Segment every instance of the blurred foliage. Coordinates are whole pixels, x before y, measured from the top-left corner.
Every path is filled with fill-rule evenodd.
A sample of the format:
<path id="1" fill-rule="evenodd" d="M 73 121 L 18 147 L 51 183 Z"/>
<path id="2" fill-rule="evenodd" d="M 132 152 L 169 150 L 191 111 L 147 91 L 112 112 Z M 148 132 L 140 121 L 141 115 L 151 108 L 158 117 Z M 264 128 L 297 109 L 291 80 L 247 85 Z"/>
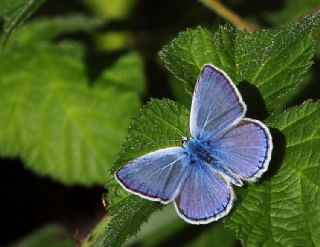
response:
<path id="1" fill-rule="evenodd" d="M 207 230 L 201 233 L 193 240 L 189 242 L 186 246 L 187 247 L 203 247 L 207 246 L 224 247 L 230 247 L 235 246 L 236 242 L 236 240 L 234 234 L 229 230 L 225 229 L 222 223 L 213 223 Z"/>
<path id="2" fill-rule="evenodd" d="M 43 4 L 44 4 L 45 0 L 14 0 L 16 1 L 8 0 L 1 0 L 0 3 L 0 16 L 5 19 L 3 20 L 5 21 L 3 34 L 3 38 L 2 42 L 4 45 L 10 35 L 16 27 L 23 23 L 26 20 Z"/>
<path id="3" fill-rule="evenodd" d="M 84 247 L 98 247 L 103 246 L 103 242 L 104 238 L 105 227 L 108 223 L 110 219 L 111 218 L 107 215 L 103 217 L 103 218 L 84 240 L 82 241 L 81 246 Z"/>
<path id="4" fill-rule="evenodd" d="M 118 0 L 114 1 L 96 0 L 81 0 L 85 5 L 98 15 L 99 15 L 107 17 L 111 19 L 121 19 L 127 17 L 130 13 L 131 11 L 138 1 L 139 0 Z"/>
<path id="5" fill-rule="evenodd" d="M 9 246 L 12 247 L 45 247 L 43 246 L 50 247 L 57 247 L 55 246 L 64 247 L 70 247 L 74 246 L 75 241 L 72 236 L 70 236 L 64 228 L 58 225 L 47 225 L 49 226 L 44 226 L 44 227 L 33 232 L 27 236 L 19 240 L 15 243 Z"/>
<path id="6" fill-rule="evenodd" d="M 141 226 L 141 229 L 137 235 L 137 236 L 131 238 L 126 244 L 130 246 L 130 243 L 135 243 L 139 241 L 143 247 L 148 247 L 165 245 L 163 243 L 178 234 L 182 234 L 183 230 L 187 228 L 188 224 L 179 218 L 176 213 L 174 206 L 169 204 L 170 205 L 165 206 L 162 210 L 157 212 L 153 214 L 147 222 Z"/>
<path id="7" fill-rule="evenodd" d="M 93 82 L 89 81 L 84 58 L 84 48 L 82 44 L 68 39 L 55 42 L 55 39 L 67 33 L 78 32 L 92 32 L 107 21 L 97 18 L 91 18 L 78 14 L 51 18 L 39 18 L 19 28 L 8 42 L 5 50 L 0 53 L 1 60 L 0 103 L 2 111 L 0 117 L 2 124 L 0 128 L 0 155 L 7 157 L 20 156 L 25 162 L 26 166 L 38 174 L 47 175 L 67 184 L 104 184 L 107 177 L 107 172 L 117 154 L 121 143 L 125 135 L 129 119 L 137 110 L 139 106 L 139 96 L 144 90 L 143 64 L 138 54 L 133 52 L 122 56 L 112 65 L 102 71 Z"/>
<path id="8" fill-rule="evenodd" d="M 267 17 L 269 21 L 271 21 L 274 25 L 278 25 L 282 23 L 284 23 L 297 19 L 301 18 L 308 14 L 309 14 L 315 10 L 315 9 L 320 8 L 320 1 L 318 0 L 284 0 L 282 3 L 281 9 L 274 11 L 270 13 L 267 13 Z"/>
<path id="9" fill-rule="evenodd" d="M 122 50 L 132 46 L 134 41 L 132 36 L 129 32 L 123 31 L 109 31 L 111 32 L 106 32 L 102 34 L 96 36 L 95 41 L 97 49 L 99 49 L 105 51 L 113 51 Z"/>
<path id="10" fill-rule="evenodd" d="M 42 43 L 53 43 L 54 39 L 55 39 L 62 35 L 79 32 L 84 32 L 88 33 L 93 32 L 104 24 L 106 21 L 105 19 L 89 17 L 81 14 L 74 14 L 67 16 L 56 16 L 53 18 L 38 18 L 27 23 L 20 28 L 17 29 L 12 37 L 8 41 L 7 45 L 7 49 L 18 46 L 21 47 L 36 46 Z"/>

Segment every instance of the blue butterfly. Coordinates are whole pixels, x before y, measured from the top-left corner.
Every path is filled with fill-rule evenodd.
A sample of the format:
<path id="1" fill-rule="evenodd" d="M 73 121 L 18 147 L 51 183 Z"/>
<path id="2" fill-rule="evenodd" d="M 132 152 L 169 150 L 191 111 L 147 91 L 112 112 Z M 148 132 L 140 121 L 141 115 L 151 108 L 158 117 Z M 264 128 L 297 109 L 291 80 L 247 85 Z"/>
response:
<path id="1" fill-rule="evenodd" d="M 192 137 L 183 138 L 183 147 L 171 147 L 158 150 L 132 160 L 116 171 L 115 177 L 125 190 L 144 198 L 166 204 L 174 200 L 175 207 L 179 216 L 189 223 L 196 224 L 205 224 L 220 219 L 229 213 L 235 197 L 231 184 L 242 186 L 244 181 L 255 182 L 267 170 L 271 157 L 272 145 L 272 138 L 269 130 L 264 124 L 257 120 L 245 118 L 246 106 L 238 90 L 226 73 L 220 69 L 210 64 L 205 64 L 201 71 L 194 89 L 190 117 L 190 130 Z"/>

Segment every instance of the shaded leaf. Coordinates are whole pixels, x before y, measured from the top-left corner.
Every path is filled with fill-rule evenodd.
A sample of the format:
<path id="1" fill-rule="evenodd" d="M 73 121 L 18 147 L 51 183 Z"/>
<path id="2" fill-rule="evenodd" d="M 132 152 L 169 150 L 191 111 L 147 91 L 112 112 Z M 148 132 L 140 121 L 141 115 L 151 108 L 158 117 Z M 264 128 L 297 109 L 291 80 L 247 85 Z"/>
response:
<path id="1" fill-rule="evenodd" d="M 170 77 L 169 80 L 169 84 L 170 88 L 175 100 L 176 101 L 184 105 L 187 109 L 191 107 L 191 98 L 189 94 L 186 91 L 184 86 L 180 81 L 173 77 Z"/>
<path id="2" fill-rule="evenodd" d="M 110 218 L 109 215 L 107 215 L 103 217 L 103 218 L 96 226 L 86 238 L 82 241 L 81 246 L 82 247 L 99 247 L 103 246 L 103 242 L 105 229 L 107 224 L 108 224 Z"/>
<path id="3" fill-rule="evenodd" d="M 295 19 L 302 18 L 303 16 L 312 12 L 315 10 L 320 8 L 320 4 L 319 0 L 284 0 L 280 9 L 278 10 L 267 13 L 266 12 L 267 19 L 276 25 L 279 24 L 287 22 Z"/>
<path id="4" fill-rule="evenodd" d="M 139 56 L 136 52 L 131 52 L 120 57 L 113 65 L 111 65 L 109 69 L 104 71 L 100 76 L 94 83 L 96 87 L 108 87 L 112 85 L 116 86 L 125 90 L 130 90 L 135 91 L 139 93 L 143 93 L 144 89 L 144 80 L 145 82 L 144 74 L 140 72 L 143 70 L 143 65 L 142 61 Z"/>
<path id="5" fill-rule="evenodd" d="M 73 247 L 75 243 L 74 244 L 74 240 L 70 234 L 68 234 L 64 228 L 58 225 L 49 225 L 35 231 L 14 243 L 14 244 L 10 245 L 10 247 L 44 247 L 42 246 L 51 247 Z"/>
<path id="6" fill-rule="evenodd" d="M 202 247 L 206 246 L 223 247 L 229 247 L 236 246 L 237 241 L 236 240 L 234 234 L 229 230 L 225 228 L 221 222 L 217 222 L 210 225 L 209 229 L 206 230 L 201 233 L 193 240 L 189 242 L 186 246 L 187 247 Z"/>
<path id="7" fill-rule="evenodd" d="M 320 202 L 320 156 L 319 152 L 320 144 L 320 129 L 317 124 L 320 120 L 320 104 L 315 102 L 307 102 L 301 106 L 292 108 L 280 116 L 273 116 L 268 119 L 269 126 L 279 130 L 283 134 L 273 134 L 274 142 L 276 146 L 273 153 L 273 162 L 270 164 L 269 173 L 277 172 L 271 179 L 265 180 L 258 184 L 250 184 L 246 190 L 242 190 L 237 193 L 239 200 L 239 204 L 229 217 L 226 220 L 226 224 L 236 231 L 237 236 L 242 242 L 243 246 L 316 246 L 320 241 L 320 210 L 319 206 Z"/>
<path id="8" fill-rule="evenodd" d="M 177 235 L 182 233 L 183 229 L 184 229 L 189 225 L 180 218 L 177 214 L 173 204 L 168 205 L 164 206 L 162 210 L 157 212 L 153 214 L 147 222 L 141 226 L 141 229 L 137 235 L 137 236 L 133 237 L 125 244 L 130 246 L 131 243 L 140 243 L 143 247 L 162 246 L 161 244 L 171 238 Z"/>

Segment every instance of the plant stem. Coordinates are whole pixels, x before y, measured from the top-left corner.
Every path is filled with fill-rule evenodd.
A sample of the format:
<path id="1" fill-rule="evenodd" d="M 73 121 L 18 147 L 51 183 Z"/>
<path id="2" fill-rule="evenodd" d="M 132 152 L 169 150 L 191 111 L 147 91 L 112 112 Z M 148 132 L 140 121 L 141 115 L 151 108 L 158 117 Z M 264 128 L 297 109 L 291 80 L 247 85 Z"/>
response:
<path id="1" fill-rule="evenodd" d="M 247 22 L 235 13 L 226 7 L 218 0 L 198 0 L 201 2 L 209 8 L 225 19 L 227 20 L 237 27 L 242 29 L 246 29 L 249 31 L 256 31 L 258 30 L 256 26 L 254 24 Z"/>

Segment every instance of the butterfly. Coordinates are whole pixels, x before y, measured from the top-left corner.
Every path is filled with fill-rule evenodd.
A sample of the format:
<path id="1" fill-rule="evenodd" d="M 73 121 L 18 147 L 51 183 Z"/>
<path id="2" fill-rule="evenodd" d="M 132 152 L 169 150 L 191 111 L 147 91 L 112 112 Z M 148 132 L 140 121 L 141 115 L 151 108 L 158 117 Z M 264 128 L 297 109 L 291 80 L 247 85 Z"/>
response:
<path id="1" fill-rule="evenodd" d="M 115 177 L 124 189 L 143 198 L 153 201 L 158 201 L 165 204 L 173 201 L 178 215 L 187 222 L 193 224 L 205 224 L 216 221 L 229 213 L 232 207 L 235 196 L 232 185 L 243 186 L 243 181 L 255 182 L 268 168 L 273 146 L 270 131 L 262 122 L 244 117 L 247 108 L 238 90 L 228 75 L 222 70 L 210 64 L 206 64 L 202 68 L 193 92 L 189 124 L 191 137 L 182 137 L 182 147 L 170 147 L 151 152 L 128 162 L 115 172 Z"/>

